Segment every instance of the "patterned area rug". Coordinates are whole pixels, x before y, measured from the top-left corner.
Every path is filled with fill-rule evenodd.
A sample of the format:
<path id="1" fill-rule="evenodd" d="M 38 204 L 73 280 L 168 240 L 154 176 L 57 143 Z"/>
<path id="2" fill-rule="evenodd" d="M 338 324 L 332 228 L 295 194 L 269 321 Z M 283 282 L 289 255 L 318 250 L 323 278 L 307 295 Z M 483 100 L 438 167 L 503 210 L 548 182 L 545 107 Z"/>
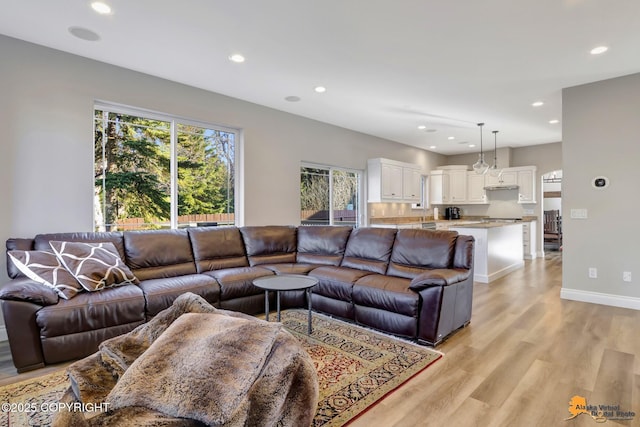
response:
<path id="1" fill-rule="evenodd" d="M 318 374 L 320 389 L 318 409 L 313 426 L 332 427 L 345 425 L 389 393 L 441 357 L 441 354 L 428 348 L 339 321 L 317 313 L 313 313 L 313 332 L 311 336 L 307 335 L 307 312 L 303 310 L 287 310 L 282 313 L 282 323 L 298 339 L 314 361 Z M 55 404 L 68 386 L 65 370 L 61 370 L 45 376 L 13 384 L 0 388 L 0 402 L 3 406 L 0 415 L 0 427 L 21 426 L 49 426 L 55 412 Z"/>

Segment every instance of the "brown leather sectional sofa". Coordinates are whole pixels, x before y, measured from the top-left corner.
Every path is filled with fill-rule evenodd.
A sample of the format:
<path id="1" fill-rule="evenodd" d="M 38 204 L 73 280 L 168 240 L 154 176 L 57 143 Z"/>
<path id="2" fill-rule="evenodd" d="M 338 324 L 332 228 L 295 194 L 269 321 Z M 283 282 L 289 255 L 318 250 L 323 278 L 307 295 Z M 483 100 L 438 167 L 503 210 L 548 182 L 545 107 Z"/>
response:
<path id="1" fill-rule="evenodd" d="M 140 281 L 139 285 L 125 285 L 94 292 L 83 292 L 68 300 L 59 298 L 56 292 L 25 277 L 7 259 L 7 268 L 11 281 L 0 289 L 0 299 L 14 363 L 19 372 L 86 356 L 96 351 L 99 343 L 106 339 L 128 332 L 171 305 L 176 297 L 185 292 L 195 292 L 217 307 L 252 314 L 264 311 L 264 292 L 251 284 L 256 277 L 285 273 L 308 274 L 320 280 L 313 289 L 312 302 L 314 310 L 433 346 L 470 321 L 473 289 L 473 237 L 459 235 L 455 232 L 412 229 L 359 228 L 319 226 L 257 226 L 252 227 L 204 227 L 188 229 L 99 233 L 73 233 L 41 234 L 32 239 L 9 239 L 6 244 L 7 250 L 50 250 L 49 241 L 112 242 L 127 265 Z M 306 307 L 303 291 L 282 294 L 282 307 Z"/>

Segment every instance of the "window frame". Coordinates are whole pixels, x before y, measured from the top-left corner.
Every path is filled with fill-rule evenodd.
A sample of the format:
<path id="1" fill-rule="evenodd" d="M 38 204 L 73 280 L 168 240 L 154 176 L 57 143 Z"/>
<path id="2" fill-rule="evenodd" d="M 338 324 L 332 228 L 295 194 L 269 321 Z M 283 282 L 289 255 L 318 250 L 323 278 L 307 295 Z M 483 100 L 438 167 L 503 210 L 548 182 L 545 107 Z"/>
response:
<path id="1" fill-rule="evenodd" d="M 170 122 L 170 202 L 171 206 L 170 217 L 170 229 L 178 229 L 178 163 L 177 156 L 178 138 L 177 125 L 179 124 L 217 130 L 234 135 L 234 226 L 244 226 L 244 190 L 243 169 L 244 137 L 242 129 L 216 124 L 209 123 L 173 114 L 166 113 L 100 100 L 94 100 L 92 111 L 92 119 L 96 110 L 106 111 L 110 113 L 122 114 L 141 117 L 146 119 Z M 96 222 L 96 210 L 92 208 L 94 229 Z M 95 118 L 92 122 L 92 131 L 95 136 Z M 93 196 L 91 203 L 95 203 Z M 94 157 L 94 168 L 95 166 L 95 155 Z"/>

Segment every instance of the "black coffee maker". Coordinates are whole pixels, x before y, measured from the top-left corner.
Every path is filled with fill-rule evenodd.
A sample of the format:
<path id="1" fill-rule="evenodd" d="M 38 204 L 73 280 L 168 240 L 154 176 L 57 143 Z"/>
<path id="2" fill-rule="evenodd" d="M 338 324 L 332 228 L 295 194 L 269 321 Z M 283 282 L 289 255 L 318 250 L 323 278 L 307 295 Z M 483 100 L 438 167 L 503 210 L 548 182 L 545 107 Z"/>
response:
<path id="1" fill-rule="evenodd" d="M 448 207 L 446 208 L 445 209 L 445 219 L 452 220 L 460 219 L 460 208 L 456 207 Z"/>

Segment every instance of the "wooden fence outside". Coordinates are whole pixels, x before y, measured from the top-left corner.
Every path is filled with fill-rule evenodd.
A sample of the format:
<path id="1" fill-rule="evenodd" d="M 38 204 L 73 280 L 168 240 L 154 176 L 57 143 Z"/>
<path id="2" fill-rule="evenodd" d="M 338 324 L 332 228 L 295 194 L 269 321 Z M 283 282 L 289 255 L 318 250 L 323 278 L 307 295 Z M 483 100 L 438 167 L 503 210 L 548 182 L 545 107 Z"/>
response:
<path id="1" fill-rule="evenodd" d="M 234 213 L 224 214 L 209 214 L 187 215 L 178 216 L 178 225 L 180 228 L 185 227 L 189 227 L 223 225 L 231 225 L 235 224 L 235 217 Z M 153 228 L 170 228 L 170 222 L 165 222 L 147 223 L 141 218 L 128 218 L 120 221 L 113 225 L 113 229 L 120 231 L 143 230 Z"/>
<path id="2" fill-rule="evenodd" d="M 235 214 L 222 214 L 211 214 L 183 215 L 178 217 L 178 224 L 179 228 L 186 227 L 235 225 Z M 145 222 L 143 218 L 128 218 L 119 221 L 113 225 L 112 230 L 125 231 L 150 229 L 151 228 L 170 228 L 170 222 L 161 222 L 149 223 Z M 300 219 L 302 224 L 329 224 L 329 210 L 302 210 Z M 333 216 L 334 224 L 355 224 L 357 220 L 357 210 L 333 210 Z"/>

